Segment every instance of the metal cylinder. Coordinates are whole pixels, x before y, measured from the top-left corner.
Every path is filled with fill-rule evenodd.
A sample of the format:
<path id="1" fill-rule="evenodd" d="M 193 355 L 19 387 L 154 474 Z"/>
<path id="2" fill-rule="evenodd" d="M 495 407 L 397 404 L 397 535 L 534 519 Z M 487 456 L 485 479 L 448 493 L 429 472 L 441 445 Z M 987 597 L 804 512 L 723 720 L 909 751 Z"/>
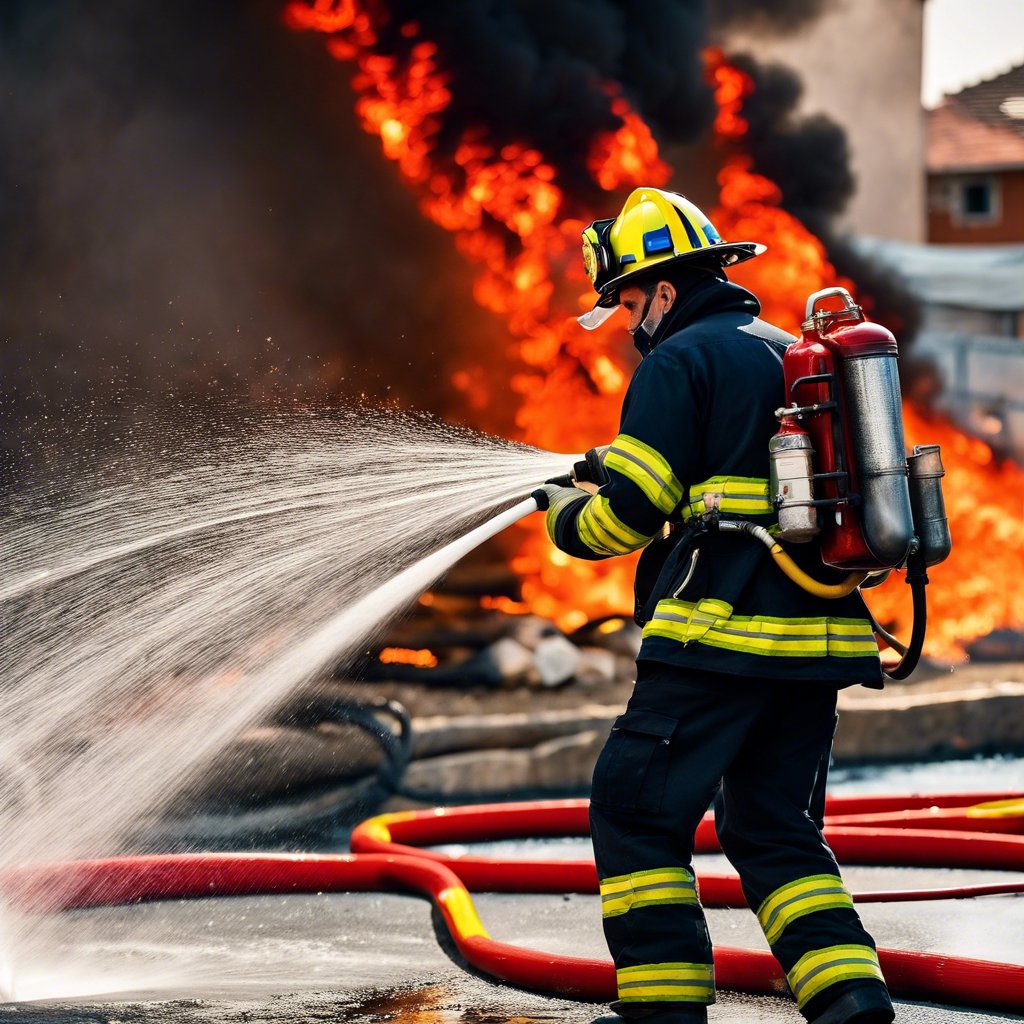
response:
<path id="1" fill-rule="evenodd" d="M 845 360 L 844 367 L 846 412 L 859 474 L 859 488 L 863 500 L 862 519 L 865 543 L 882 566 L 899 566 L 905 561 L 914 537 L 914 522 L 911 508 L 902 421 L 902 411 L 896 355 L 895 351 L 851 356 Z"/>
<path id="2" fill-rule="evenodd" d="M 946 560 L 951 551 L 952 543 L 946 514 L 941 480 L 944 474 L 939 445 L 915 445 L 913 454 L 908 458 L 910 500 L 915 531 L 919 539 L 922 554 L 928 567 Z"/>
<path id="3" fill-rule="evenodd" d="M 812 442 L 808 434 L 800 428 L 788 432 L 784 423 L 783 429 L 771 439 L 769 446 L 770 458 L 770 492 L 777 508 L 779 529 L 776 537 L 783 541 L 799 543 L 811 540 L 819 531 L 817 509 L 813 504 Z"/>

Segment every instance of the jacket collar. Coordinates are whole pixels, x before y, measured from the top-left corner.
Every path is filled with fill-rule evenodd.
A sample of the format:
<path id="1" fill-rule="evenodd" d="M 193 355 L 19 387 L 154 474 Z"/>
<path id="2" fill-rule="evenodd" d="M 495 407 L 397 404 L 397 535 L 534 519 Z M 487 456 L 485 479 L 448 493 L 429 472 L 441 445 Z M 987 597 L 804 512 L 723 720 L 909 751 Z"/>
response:
<path id="1" fill-rule="evenodd" d="M 650 346 L 643 346 L 635 339 L 635 344 L 642 357 L 647 356 L 666 338 L 695 322 L 708 316 L 724 312 L 744 312 L 755 318 L 760 312 L 760 303 L 754 295 L 743 287 L 708 273 L 694 273 L 677 285 L 677 298 L 675 303 L 656 328 Z"/>

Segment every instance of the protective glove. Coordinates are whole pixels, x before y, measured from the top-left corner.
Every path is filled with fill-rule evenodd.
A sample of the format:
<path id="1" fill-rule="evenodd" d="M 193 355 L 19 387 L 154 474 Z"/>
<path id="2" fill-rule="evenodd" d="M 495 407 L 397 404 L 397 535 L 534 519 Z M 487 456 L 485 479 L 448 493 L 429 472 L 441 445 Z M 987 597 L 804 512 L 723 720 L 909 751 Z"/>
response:
<path id="1" fill-rule="evenodd" d="M 587 497 L 586 493 L 579 488 L 564 486 L 552 483 L 545 483 L 530 494 L 537 502 L 539 511 L 549 510 L 553 517 L 557 517 L 562 508 L 573 501 Z"/>
<path id="2" fill-rule="evenodd" d="M 592 448 L 585 454 L 584 463 L 586 470 L 586 476 L 581 475 L 579 463 L 575 469 L 576 479 L 590 482 L 601 487 L 609 482 L 610 478 L 604 462 L 611 445 L 606 445 Z"/>
<path id="3" fill-rule="evenodd" d="M 604 463 L 611 444 L 593 448 L 585 453 L 584 458 L 574 463 L 572 472 L 549 479 L 546 483 L 564 486 L 591 484 L 598 489 L 611 481 Z"/>

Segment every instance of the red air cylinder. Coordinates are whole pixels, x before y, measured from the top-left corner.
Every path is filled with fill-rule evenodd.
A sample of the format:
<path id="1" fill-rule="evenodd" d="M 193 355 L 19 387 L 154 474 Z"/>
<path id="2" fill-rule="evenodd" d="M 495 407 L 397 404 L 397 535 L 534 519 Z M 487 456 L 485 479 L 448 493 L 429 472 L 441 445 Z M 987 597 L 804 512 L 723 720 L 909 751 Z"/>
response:
<path id="1" fill-rule="evenodd" d="M 814 448 L 814 496 L 819 508 L 822 558 L 826 563 L 845 570 L 879 570 L 903 564 L 914 536 L 903 435 L 896 344 L 893 334 L 880 325 L 866 322 L 846 289 L 834 288 L 810 296 L 801 338 L 787 350 L 783 359 L 788 415 L 796 415 L 809 434 Z M 839 297 L 844 303 L 843 310 L 818 309 L 819 302 Z"/>

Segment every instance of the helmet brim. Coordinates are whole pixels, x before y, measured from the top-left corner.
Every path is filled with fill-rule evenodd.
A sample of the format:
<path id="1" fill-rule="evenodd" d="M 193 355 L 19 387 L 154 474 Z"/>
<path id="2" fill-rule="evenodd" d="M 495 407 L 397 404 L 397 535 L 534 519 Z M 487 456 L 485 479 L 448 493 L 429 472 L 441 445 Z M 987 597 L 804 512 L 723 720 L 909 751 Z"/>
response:
<path id="1" fill-rule="evenodd" d="M 715 243 L 701 249 L 670 257 L 642 270 L 624 273 L 604 284 L 593 309 L 577 318 L 578 323 L 587 330 L 594 330 L 603 325 L 619 306 L 619 291 L 622 286 L 652 279 L 669 267 L 675 267 L 683 263 L 700 264 L 712 264 L 719 268 L 732 267 L 766 252 L 767 246 L 752 242 Z"/>
<path id="2" fill-rule="evenodd" d="M 589 331 L 595 330 L 602 326 L 619 308 L 619 303 L 604 306 L 597 304 L 589 311 L 577 317 L 577 322 L 585 329 Z"/>

